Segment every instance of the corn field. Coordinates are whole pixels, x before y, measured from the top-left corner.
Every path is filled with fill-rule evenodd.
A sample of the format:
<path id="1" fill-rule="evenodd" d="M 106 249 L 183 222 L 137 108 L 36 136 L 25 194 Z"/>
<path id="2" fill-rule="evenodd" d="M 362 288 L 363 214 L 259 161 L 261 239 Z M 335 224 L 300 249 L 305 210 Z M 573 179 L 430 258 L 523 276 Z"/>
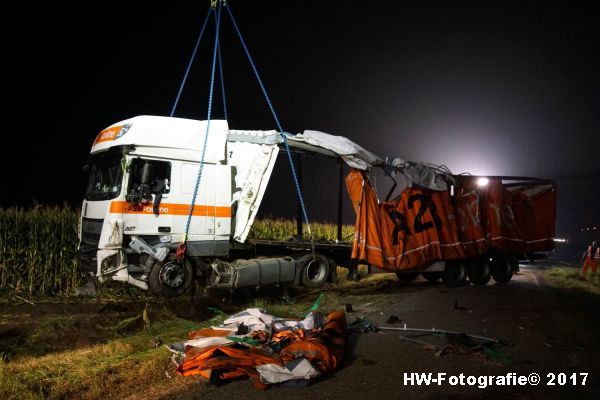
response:
<path id="1" fill-rule="evenodd" d="M 31 208 L 0 208 L 0 287 L 11 288 L 16 292 L 25 294 L 29 296 L 38 295 L 67 293 L 77 286 L 79 279 L 77 259 L 77 235 L 78 213 L 68 206 L 43 206 L 37 205 Z"/>
<path id="2" fill-rule="evenodd" d="M 77 249 L 78 241 L 77 237 L 78 211 L 66 206 L 45 206 L 37 205 L 30 208 L 0 208 L 0 288 L 6 288 L 27 296 L 68 294 L 81 283 L 78 271 Z M 294 220 L 267 218 L 254 222 L 249 238 L 284 240 L 290 239 L 296 235 L 296 224 Z M 325 240 L 334 241 L 337 237 L 337 225 L 322 223 L 310 223 L 314 241 Z M 345 240 L 352 240 L 354 229 L 351 225 L 343 225 L 342 235 Z M 304 236 L 308 237 L 307 227 L 304 225 Z"/>
<path id="3" fill-rule="evenodd" d="M 295 237 L 297 232 L 296 222 L 294 220 L 277 218 L 265 218 L 254 222 L 248 237 L 250 239 L 262 239 L 285 240 Z M 337 238 L 337 225 L 325 223 L 317 223 L 311 222 L 310 226 L 314 241 L 326 240 L 334 242 Z M 348 225 L 342 225 L 342 235 L 343 241 L 351 241 L 354 234 L 354 226 Z M 307 226 L 303 224 L 303 237 L 309 238 Z"/>

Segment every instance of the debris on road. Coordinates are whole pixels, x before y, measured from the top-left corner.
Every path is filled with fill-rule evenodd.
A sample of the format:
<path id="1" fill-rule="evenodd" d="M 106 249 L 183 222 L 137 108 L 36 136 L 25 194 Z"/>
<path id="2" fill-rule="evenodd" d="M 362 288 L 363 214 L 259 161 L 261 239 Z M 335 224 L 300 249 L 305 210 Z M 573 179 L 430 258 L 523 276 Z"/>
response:
<path id="1" fill-rule="evenodd" d="M 561 338 L 560 336 L 557 338 L 550 336 L 546 342 L 544 342 L 544 345 L 549 348 L 554 347 L 560 347 L 574 350 L 583 351 L 586 349 L 582 346 L 576 343 L 576 341 L 572 338 Z"/>
<path id="2" fill-rule="evenodd" d="M 354 321 L 349 325 L 349 330 L 353 332 L 362 333 L 386 331 L 413 332 L 409 335 L 398 335 L 399 339 L 421 345 L 423 349 L 435 351 L 436 358 L 451 353 L 464 355 L 475 354 L 483 355 L 489 359 L 493 359 L 504 364 L 512 364 L 512 358 L 501 351 L 496 347 L 509 346 L 509 342 L 492 338 L 460 332 L 456 332 L 436 329 L 435 327 L 430 329 L 414 328 L 407 328 L 406 323 L 401 327 L 376 326 L 373 322 L 364 317 L 356 317 Z M 420 339 L 426 336 L 435 336 L 445 339 L 445 343 L 433 343 Z M 388 324 L 390 321 L 397 322 L 397 317 L 392 315 L 388 320 Z"/>
<path id="3" fill-rule="evenodd" d="M 377 333 L 378 331 L 377 326 L 373 322 L 369 320 L 365 317 L 356 317 L 354 321 L 348 326 L 349 331 L 359 333 L 365 333 L 372 332 Z"/>
<path id="4" fill-rule="evenodd" d="M 454 309 L 456 310 L 465 311 L 470 311 L 470 309 L 467 309 L 469 308 L 463 306 L 459 306 L 458 301 L 455 301 L 454 305 Z"/>
<path id="5" fill-rule="evenodd" d="M 388 324 L 392 324 L 402 322 L 404 321 L 400 319 L 400 318 L 395 315 L 390 315 L 390 316 L 386 322 Z"/>
<path id="6" fill-rule="evenodd" d="M 176 372 L 183 376 L 199 375 L 212 384 L 218 384 L 231 379 L 245 376 L 253 379 L 255 388 L 266 389 L 270 384 L 291 383 L 298 386 L 306 385 L 309 380 L 332 371 L 339 365 L 344 354 L 346 338 L 346 317 L 344 311 L 337 311 L 324 315 L 317 312 L 322 296 L 320 296 L 310 310 L 305 318 L 301 321 L 275 317 L 258 308 L 251 308 L 229 317 L 221 325 L 190 332 L 186 342 L 169 346 L 169 350 L 174 353 L 173 361 L 178 365 Z"/>
<path id="7" fill-rule="evenodd" d="M 485 342 L 489 342 L 501 344 L 506 345 L 510 344 L 506 341 L 500 340 L 482 336 L 478 335 L 468 334 L 463 332 L 459 332 L 444 330 L 437 329 L 434 327 L 430 329 L 416 328 L 408 328 L 405 323 L 402 328 L 394 327 L 389 327 L 381 326 L 377 328 L 381 330 L 405 331 L 414 332 L 432 333 L 451 335 L 465 335 L 471 338 L 481 340 Z"/>

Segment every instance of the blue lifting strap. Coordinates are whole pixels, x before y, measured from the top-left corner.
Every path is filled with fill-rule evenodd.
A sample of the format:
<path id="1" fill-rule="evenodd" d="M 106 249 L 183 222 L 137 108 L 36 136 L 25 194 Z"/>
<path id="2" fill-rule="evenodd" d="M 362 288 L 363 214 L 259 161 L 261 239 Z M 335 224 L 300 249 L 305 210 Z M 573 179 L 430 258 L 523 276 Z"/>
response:
<path id="1" fill-rule="evenodd" d="M 209 8 L 209 10 L 204 21 L 199 34 L 185 72 L 178 92 L 169 117 L 173 117 L 174 115 L 183 90 L 185 85 L 194 60 L 196 56 L 197 51 L 205 30 L 208 21 L 211 13 L 212 13 L 212 9 Z"/>
<path id="2" fill-rule="evenodd" d="M 283 129 L 275 110 L 273 106 L 253 60 L 243 37 L 234 17 L 230 7 L 227 3 L 225 6 L 227 10 L 235 30 L 248 60 L 258 82 L 264 97 L 270 110 L 279 132 L 282 138 L 287 155 L 293 179 L 300 204 L 304 220 L 306 224 L 312 249 L 314 254 L 314 246 L 312 234 L 304 201 L 297 175 L 296 170 L 291 154 L 286 133 Z"/>
<path id="3" fill-rule="evenodd" d="M 219 36 L 222 7 L 226 7 L 232 23 L 254 74 L 273 117 L 284 144 L 303 216 L 310 240 L 312 251 L 314 256 L 314 242 L 302 193 L 287 138 L 288 133 L 284 131 L 263 83 L 231 10 L 226 2 L 212 0 L 211 7 L 204 22 L 189 62 L 180 88 L 171 113 L 171 118 L 174 113 L 182 91 L 185 84 L 208 20 L 213 8 L 215 8 L 215 23 L 216 23 L 209 94 L 207 118 L 207 122 L 202 153 L 192 199 L 186 223 L 184 239 L 177 252 L 179 259 L 184 256 L 186 249 L 186 244 L 194 208 L 201 180 L 204 164 L 212 111 L 216 65 L 218 61 L 219 68 L 224 117 L 228 119 L 222 64 L 222 60 Z"/>
<path id="4" fill-rule="evenodd" d="M 185 243 L 186 243 L 192 216 L 201 180 L 204 167 L 204 163 L 206 152 L 211 119 L 213 99 L 215 78 L 215 74 L 217 58 L 217 50 L 218 46 L 221 14 L 221 5 L 219 1 L 216 11 L 216 18 L 215 37 L 213 49 L 211 76 L 209 92 L 206 129 L 205 131 L 204 140 L 199 167 L 192 198 L 186 223 L 184 240 L 182 245 L 178 251 L 178 257 L 182 257 L 185 252 Z"/>

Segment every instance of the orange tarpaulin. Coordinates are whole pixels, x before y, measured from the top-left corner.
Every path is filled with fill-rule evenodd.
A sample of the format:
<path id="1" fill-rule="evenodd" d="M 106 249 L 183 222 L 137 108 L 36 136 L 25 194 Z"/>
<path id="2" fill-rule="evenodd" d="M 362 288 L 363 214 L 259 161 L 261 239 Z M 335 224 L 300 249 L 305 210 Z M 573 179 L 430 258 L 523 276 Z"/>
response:
<path id="1" fill-rule="evenodd" d="M 478 256 L 493 248 L 503 251 L 527 251 L 550 250 L 553 245 L 556 195 L 554 185 L 508 188 L 499 180 L 491 180 L 487 188 L 477 188 L 474 179 L 469 177 L 460 177 L 453 197 L 448 191 L 437 191 L 413 187 L 405 189 L 397 200 L 379 203 L 375 192 L 363 172 L 352 170 L 346 178 L 348 192 L 357 215 L 352 258 L 388 270 L 399 270 L 423 267 L 435 260 L 450 260 Z"/>
<path id="2" fill-rule="evenodd" d="M 551 250 L 553 246 L 556 194 L 555 188 L 518 187 L 508 189 L 502 186 L 501 182 L 491 180 L 488 188 L 487 211 L 487 222 L 491 247 L 505 251 L 538 251 Z"/>
<path id="3" fill-rule="evenodd" d="M 488 247 L 486 237 L 486 232 L 482 220 L 483 220 L 480 208 L 480 194 L 477 190 L 474 179 L 466 182 L 456 188 L 454 200 L 457 223 L 459 230 L 459 235 L 464 253 L 466 257 L 472 257 L 477 256 L 485 252 Z"/>
<path id="4" fill-rule="evenodd" d="M 263 389 L 267 387 L 261 380 L 256 367 L 269 364 L 283 365 L 298 358 L 303 358 L 309 361 L 322 373 L 331 372 L 339 366 L 344 354 L 346 339 L 346 319 L 344 311 L 335 311 L 328 314 L 321 329 L 306 330 L 300 329 L 293 330 L 285 329 L 271 335 L 263 331 L 252 331 L 252 336 L 258 343 L 257 347 L 241 347 L 233 343 L 229 345 L 216 345 L 198 349 L 193 347 L 186 348 L 185 358 L 176 371 L 179 375 L 186 376 L 199 375 L 207 379 L 227 380 L 245 376 L 252 378 L 256 387 Z M 188 337 L 195 338 L 205 335 L 212 335 L 221 336 L 221 330 L 209 328 L 191 332 Z M 269 343 L 274 343 L 279 349 L 279 353 L 268 347 Z"/>

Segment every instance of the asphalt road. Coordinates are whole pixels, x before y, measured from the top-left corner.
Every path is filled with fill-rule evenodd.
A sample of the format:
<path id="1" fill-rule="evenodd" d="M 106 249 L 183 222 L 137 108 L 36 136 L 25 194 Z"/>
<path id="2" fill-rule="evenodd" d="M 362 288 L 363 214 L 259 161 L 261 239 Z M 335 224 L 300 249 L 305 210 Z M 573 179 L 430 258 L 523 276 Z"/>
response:
<path id="1" fill-rule="evenodd" d="M 525 269 L 508 284 L 489 284 L 485 287 L 471 286 L 456 288 L 418 283 L 410 289 L 411 294 L 392 301 L 382 309 L 372 310 L 365 304 L 353 304 L 354 311 L 348 314 L 349 322 L 358 316 L 363 316 L 382 326 L 402 327 L 404 323 L 386 324 L 390 315 L 395 315 L 412 328 L 433 328 L 470 333 L 509 341 L 512 345 L 500 349 L 511 361 L 475 354 L 448 354 L 436 357 L 436 351 L 421 344 L 400 340 L 402 332 L 384 331 L 351 335 L 345 363 L 338 371 L 307 387 L 291 388 L 273 387 L 265 391 L 255 390 L 247 379 L 218 386 L 209 386 L 202 384 L 187 385 L 176 397 L 182 399 L 240 400 L 245 399 L 393 399 L 496 398 L 521 399 L 600 398 L 600 351 L 598 329 L 600 325 L 600 305 L 597 299 L 577 296 L 547 288 L 542 281 L 540 271 Z M 482 389 L 475 386 L 452 385 L 447 382 L 451 375 L 457 376 L 462 373 L 466 376 L 494 376 L 515 373 L 519 376 L 537 373 L 542 378 L 538 386 L 492 386 Z M 404 383 L 404 374 L 413 372 L 434 373 L 446 373 L 446 381 L 439 385 L 412 385 Z M 423 336 L 418 339 L 441 344 L 439 337 Z M 564 386 L 559 385 L 560 373 L 566 374 L 567 381 Z M 556 374 L 554 386 L 548 385 L 550 373 Z M 589 373 L 584 387 L 580 373 Z M 571 380 L 574 373 L 578 384 L 573 385 Z M 165 397 L 172 398 L 176 395 L 172 392 Z"/>

